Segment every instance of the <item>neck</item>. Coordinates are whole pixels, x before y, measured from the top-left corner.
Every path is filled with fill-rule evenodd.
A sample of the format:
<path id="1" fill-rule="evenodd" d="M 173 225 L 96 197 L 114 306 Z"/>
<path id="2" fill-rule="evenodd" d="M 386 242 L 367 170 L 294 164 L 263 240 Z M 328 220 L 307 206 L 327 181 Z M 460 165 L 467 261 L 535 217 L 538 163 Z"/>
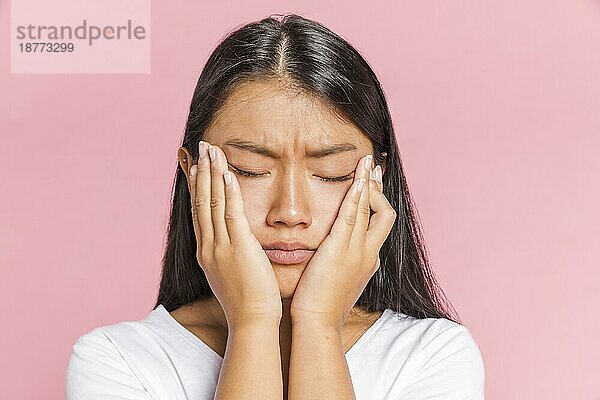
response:
<path id="1" fill-rule="evenodd" d="M 217 326 L 222 329 L 227 330 L 228 326 L 226 317 L 222 307 L 218 301 L 213 295 L 205 303 L 211 317 L 211 324 Z M 292 299 L 282 298 L 282 314 L 281 323 L 283 329 L 289 323 L 291 327 L 291 318 L 290 311 L 291 303 Z"/>
<path id="2" fill-rule="evenodd" d="M 203 300 L 199 305 L 208 311 L 209 321 L 204 321 L 204 322 L 217 327 L 225 331 L 229 330 L 226 317 L 222 307 L 218 301 L 214 296 L 210 296 L 207 300 Z M 290 298 L 282 298 L 282 316 L 280 326 L 280 333 L 291 332 L 291 317 L 290 310 L 292 299 Z M 349 313 L 345 322 L 344 321 L 344 326 L 348 326 L 368 318 L 369 313 L 357 306 L 355 306 Z"/>

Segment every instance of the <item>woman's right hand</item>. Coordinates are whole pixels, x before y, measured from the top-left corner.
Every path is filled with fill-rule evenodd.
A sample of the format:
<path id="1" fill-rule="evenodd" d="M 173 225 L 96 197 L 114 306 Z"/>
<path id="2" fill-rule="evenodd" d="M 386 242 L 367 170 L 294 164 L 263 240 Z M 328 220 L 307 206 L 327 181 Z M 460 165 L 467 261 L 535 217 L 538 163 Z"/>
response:
<path id="1" fill-rule="evenodd" d="M 245 324 L 263 320 L 280 322 L 282 312 L 282 307 L 279 289 L 270 261 L 261 245 L 251 231 L 245 214 L 239 184 L 234 174 L 228 171 L 226 156 L 220 148 L 201 141 L 199 145 L 199 160 L 190 169 L 189 187 L 191 200 L 192 217 L 197 245 L 197 260 L 204 272 L 213 292 L 223 309 L 230 329 Z M 224 176 L 225 170 L 231 177 L 231 183 L 225 185 Z M 209 147 L 213 147 L 215 158 L 208 154 Z"/>

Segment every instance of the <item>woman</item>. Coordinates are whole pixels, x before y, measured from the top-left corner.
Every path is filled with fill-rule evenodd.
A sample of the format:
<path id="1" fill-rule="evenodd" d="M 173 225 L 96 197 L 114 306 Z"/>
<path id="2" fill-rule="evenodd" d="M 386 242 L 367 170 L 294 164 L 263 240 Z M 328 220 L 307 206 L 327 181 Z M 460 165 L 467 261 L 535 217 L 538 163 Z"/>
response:
<path id="1" fill-rule="evenodd" d="M 159 294 L 153 310 L 144 319 L 100 327 L 78 338 L 67 371 L 67 399 L 230 399 L 234 398 L 289 399 L 484 399 L 484 372 L 482 356 L 468 329 L 452 318 L 429 266 L 407 186 L 385 97 L 378 81 L 368 64 L 347 42 L 318 23 L 292 14 L 280 20 L 271 17 L 242 27 L 223 40 L 211 55 L 196 85 L 181 148 Z"/>

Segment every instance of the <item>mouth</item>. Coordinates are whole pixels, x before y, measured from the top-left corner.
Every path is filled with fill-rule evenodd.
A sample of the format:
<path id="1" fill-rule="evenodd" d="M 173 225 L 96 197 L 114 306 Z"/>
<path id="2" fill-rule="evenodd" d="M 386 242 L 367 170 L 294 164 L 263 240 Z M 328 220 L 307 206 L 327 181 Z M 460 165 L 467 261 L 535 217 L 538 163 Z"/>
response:
<path id="1" fill-rule="evenodd" d="M 316 250 L 301 249 L 293 250 L 271 249 L 264 249 L 265 253 L 270 260 L 275 263 L 285 265 L 290 265 L 302 263 L 312 257 Z"/>
<path id="2" fill-rule="evenodd" d="M 316 250 L 305 244 L 299 241 L 285 241 L 281 240 L 263 245 L 263 249 L 268 250 L 283 250 L 287 251 L 302 250 Z"/>

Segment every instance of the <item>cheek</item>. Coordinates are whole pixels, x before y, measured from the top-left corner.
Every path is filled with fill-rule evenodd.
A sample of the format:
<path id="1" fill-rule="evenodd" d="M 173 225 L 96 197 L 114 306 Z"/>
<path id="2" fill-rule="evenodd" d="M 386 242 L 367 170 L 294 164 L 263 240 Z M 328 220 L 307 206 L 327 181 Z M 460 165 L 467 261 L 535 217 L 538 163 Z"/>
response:
<path id="1" fill-rule="evenodd" d="M 274 200 L 272 192 L 268 187 L 254 182 L 250 182 L 246 179 L 239 179 L 240 184 L 241 196 L 246 217 L 249 225 L 253 233 L 257 234 L 259 230 L 264 229 L 266 225 L 266 219 Z"/>
<path id="2" fill-rule="evenodd" d="M 312 196 L 312 202 L 316 204 L 319 208 L 325 212 L 337 214 L 337 212 L 345 198 L 349 189 L 354 181 L 352 180 L 334 183 L 328 182 L 314 182 L 309 185 Z"/>
<path id="3" fill-rule="evenodd" d="M 314 196 L 312 205 L 313 221 L 318 221 L 318 225 L 323 225 L 323 229 L 328 232 L 333 225 L 338 215 L 341 205 L 345 198 L 347 189 L 342 183 L 338 185 L 331 185 L 336 187 L 329 190 L 324 190 L 318 193 L 318 195 Z"/>
<path id="4" fill-rule="evenodd" d="M 260 215 L 265 215 L 265 210 L 266 204 L 265 197 L 265 191 L 258 185 L 252 183 L 248 184 L 239 180 L 240 184 L 241 196 L 246 216 L 251 226 L 255 225 L 251 222 L 258 219 Z"/>

